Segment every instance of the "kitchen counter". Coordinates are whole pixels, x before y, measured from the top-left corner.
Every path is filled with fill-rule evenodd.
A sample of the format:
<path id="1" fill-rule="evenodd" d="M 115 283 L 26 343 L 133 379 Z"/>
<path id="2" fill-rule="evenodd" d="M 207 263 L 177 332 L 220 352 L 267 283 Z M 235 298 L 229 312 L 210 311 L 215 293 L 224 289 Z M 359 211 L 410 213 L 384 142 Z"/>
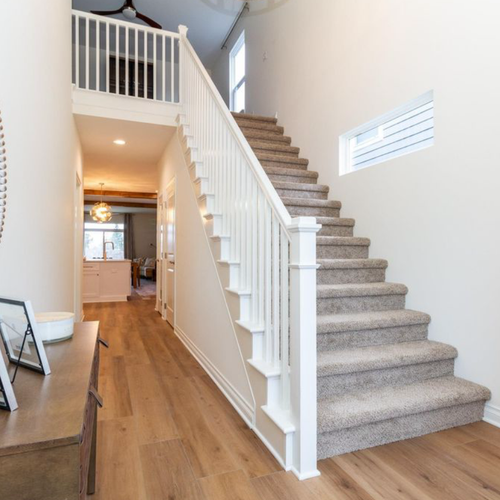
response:
<path id="1" fill-rule="evenodd" d="M 100 259 L 83 261 L 83 303 L 110 302 L 122 302 L 127 301 L 127 297 L 131 295 L 131 261 L 124 259 L 109 259 L 105 261 Z"/>

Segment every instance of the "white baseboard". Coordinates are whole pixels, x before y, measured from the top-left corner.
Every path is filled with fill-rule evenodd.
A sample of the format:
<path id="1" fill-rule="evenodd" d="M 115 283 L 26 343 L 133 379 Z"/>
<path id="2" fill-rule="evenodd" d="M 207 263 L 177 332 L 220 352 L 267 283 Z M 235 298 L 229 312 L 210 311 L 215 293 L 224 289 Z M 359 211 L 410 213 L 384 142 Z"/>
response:
<path id="1" fill-rule="evenodd" d="M 204 369 L 249 427 L 254 430 L 254 409 L 240 394 L 237 390 L 227 379 L 181 329 L 176 325 L 174 329 L 175 333 L 182 342 Z"/>
<path id="2" fill-rule="evenodd" d="M 483 420 L 497 427 L 500 427 L 500 407 L 494 406 L 488 403 L 485 406 L 485 411 Z"/>

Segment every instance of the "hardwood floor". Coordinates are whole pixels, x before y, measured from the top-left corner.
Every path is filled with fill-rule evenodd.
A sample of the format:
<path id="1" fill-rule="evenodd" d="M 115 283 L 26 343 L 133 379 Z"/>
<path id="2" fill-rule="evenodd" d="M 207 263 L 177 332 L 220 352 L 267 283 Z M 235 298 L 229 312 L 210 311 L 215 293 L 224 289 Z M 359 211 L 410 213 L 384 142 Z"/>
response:
<path id="1" fill-rule="evenodd" d="M 96 500 L 394 500 L 500 500 L 500 429 L 482 422 L 414 439 L 320 461 L 321 476 L 301 483 L 290 473 L 284 473 L 274 458 L 244 423 L 204 371 L 154 310 L 154 299 L 126 303 L 89 305 L 85 307 L 86 320 L 101 320 L 101 336 L 110 342 L 110 350 L 102 349 L 100 388 L 105 404 L 99 414 L 98 433 L 98 472 Z"/>

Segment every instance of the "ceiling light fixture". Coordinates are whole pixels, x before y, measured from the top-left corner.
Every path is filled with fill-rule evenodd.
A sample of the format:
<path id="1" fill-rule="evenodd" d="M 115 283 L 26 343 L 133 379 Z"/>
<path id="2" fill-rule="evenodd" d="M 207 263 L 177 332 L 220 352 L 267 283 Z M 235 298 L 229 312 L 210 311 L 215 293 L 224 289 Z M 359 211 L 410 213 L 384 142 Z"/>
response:
<path id="1" fill-rule="evenodd" d="M 119 145 L 125 145 L 126 143 L 126 141 L 122 139 L 117 139 L 113 141 L 114 144 Z"/>
<path id="2" fill-rule="evenodd" d="M 101 189 L 101 201 L 96 203 L 89 212 L 94 221 L 101 223 L 108 222 L 113 216 L 111 208 L 108 204 L 102 201 L 103 193 L 103 189 L 104 183 L 100 183 Z"/>

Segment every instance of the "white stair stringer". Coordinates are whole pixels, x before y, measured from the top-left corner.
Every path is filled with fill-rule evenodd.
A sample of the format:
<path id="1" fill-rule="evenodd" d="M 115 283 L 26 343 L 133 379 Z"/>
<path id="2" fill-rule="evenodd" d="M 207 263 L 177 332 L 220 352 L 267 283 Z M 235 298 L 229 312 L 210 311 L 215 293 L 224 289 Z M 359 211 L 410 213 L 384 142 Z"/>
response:
<path id="1" fill-rule="evenodd" d="M 249 323 L 252 300 L 252 290 L 240 289 L 239 277 L 240 273 L 240 263 L 229 261 L 231 236 L 222 232 L 223 215 L 215 212 L 216 201 L 214 194 L 209 192 L 209 179 L 203 168 L 202 157 L 183 115 L 179 115 L 177 120 L 179 137 L 184 150 L 185 158 L 198 202 L 200 213 L 204 220 L 204 224 L 219 277 L 225 291 L 225 298 L 235 330 L 240 348 L 247 365 L 247 372 L 255 402 L 255 411 L 252 424 L 254 431 L 273 454 L 285 470 L 291 470 L 293 457 L 293 439 L 295 428 L 290 413 L 280 408 L 280 366 L 270 366 L 263 361 L 264 343 L 264 326 Z"/>

